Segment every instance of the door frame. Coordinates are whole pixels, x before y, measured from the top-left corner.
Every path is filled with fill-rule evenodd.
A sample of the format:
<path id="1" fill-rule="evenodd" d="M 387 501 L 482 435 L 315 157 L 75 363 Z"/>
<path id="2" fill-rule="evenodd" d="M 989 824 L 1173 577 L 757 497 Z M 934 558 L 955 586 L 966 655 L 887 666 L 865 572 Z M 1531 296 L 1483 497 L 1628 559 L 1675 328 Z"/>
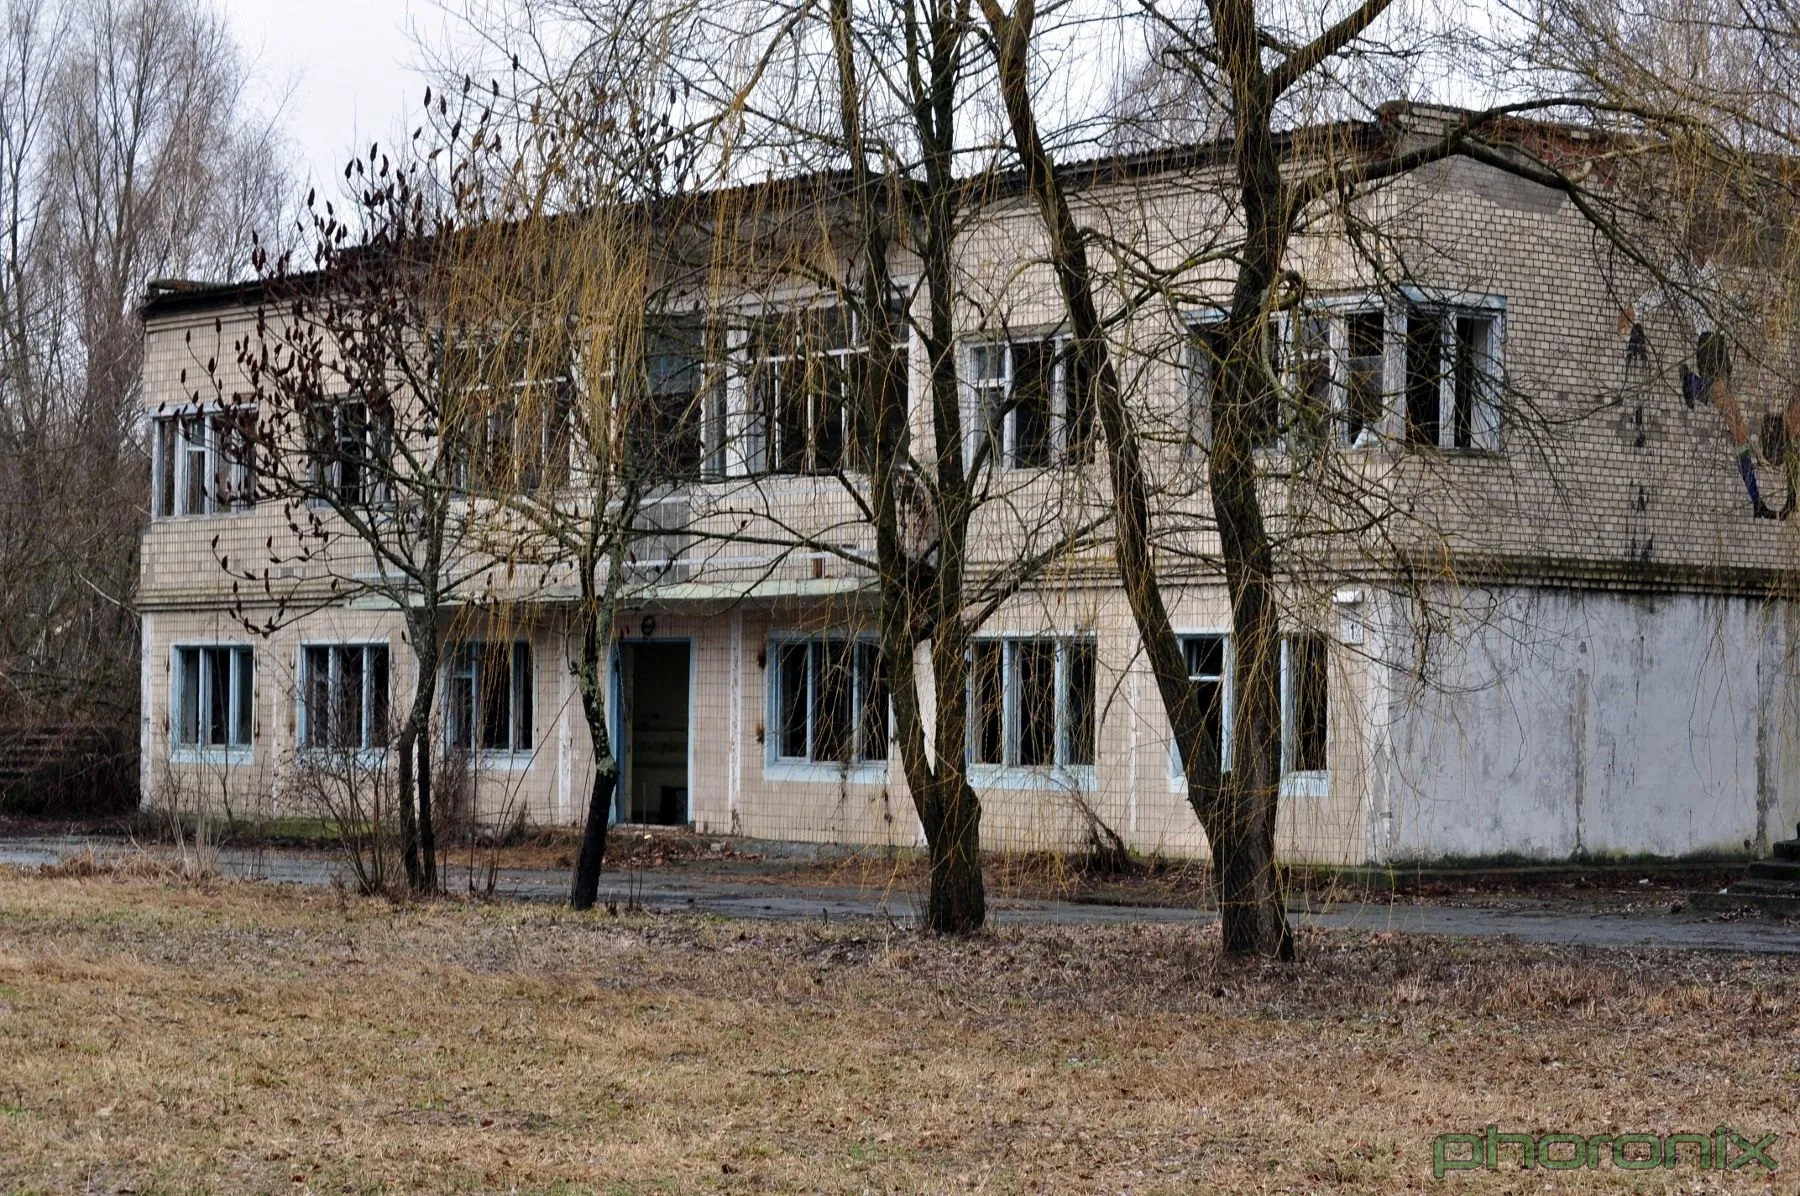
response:
<path id="1" fill-rule="evenodd" d="M 677 825 L 694 825 L 693 783 L 695 763 L 695 727 L 697 660 L 697 636 L 618 637 L 614 641 L 610 661 L 608 695 L 608 721 L 618 770 L 618 781 L 609 813 L 609 825 L 619 825 L 621 803 L 629 804 L 629 788 L 631 743 L 628 725 L 625 721 L 625 664 L 629 648 L 640 645 L 657 646 L 685 645 L 688 652 L 688 685 L 686 723 L 686 752 L 687 796 L 683 822 Z"/>

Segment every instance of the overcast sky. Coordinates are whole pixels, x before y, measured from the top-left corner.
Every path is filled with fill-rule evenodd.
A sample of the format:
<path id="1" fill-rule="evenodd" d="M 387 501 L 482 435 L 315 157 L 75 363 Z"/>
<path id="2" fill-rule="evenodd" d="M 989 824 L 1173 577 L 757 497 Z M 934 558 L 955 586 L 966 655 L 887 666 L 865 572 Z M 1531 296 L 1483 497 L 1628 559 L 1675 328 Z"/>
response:
<path id="1" fill-rule="evenodd" d="M 431 0 L 214 0 L 230 22 L 257 79 L 258 96 L 265 105 L 283 102 L 283 125 L 294 144 L 298 174 L 320 180 L 337 179 L 358 142 L 365 153 L 371 140 L 387 140 L 420 105 L 424 85 L 409 32 L 416 27 L 431 36 L 443 29 L 442 10 Z"/>

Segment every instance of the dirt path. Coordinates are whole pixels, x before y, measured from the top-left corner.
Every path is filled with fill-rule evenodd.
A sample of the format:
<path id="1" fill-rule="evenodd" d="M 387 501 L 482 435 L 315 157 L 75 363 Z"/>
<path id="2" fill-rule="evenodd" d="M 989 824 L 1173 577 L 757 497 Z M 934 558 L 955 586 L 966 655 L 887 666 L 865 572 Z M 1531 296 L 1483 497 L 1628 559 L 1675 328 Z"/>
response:
<path id="1" fill-rule="evenodd" d="M 1516 940 L 1522 942 L 1615 948 L 1663 948 L 1779 955 L 1800 954 L 1800 925 L 1752 918 L 1722 918 L 1659 912 L 1588 912 L 1562 904 L 1545 908 L 1477 907 L 1428 903 L 1359 901 L 1294 911 L 1300 925 L 1334 929 Z M 786 920 L 877 919 L 912 924 L 923 900 L 910 881 L 891 885 L 783 882 L 794 867 L 790 861 L 701 860 L 608 874 L 602 882 L 602 901 L 612 907 L 709 914 L 731 918 Z M 998 923 L 1081 925 L 1208 922 L 1215 916 L 1206 911 L 1162 905 L 1118 904 L 994 895 L 990 904 Z M 327 885 L 342 873 L 342 864 L 321 853 L 271 849 L 221 851 L 218 867 L 226 875 L 286 884 Z M 143 850 L 101 837 L 61 836 L 0 840 L 0 865 L 40 867 L 85 854 Z M 560 903 L 567 893 L 567 873 L 554 869 L 502 868 L 493 874 L 492 894 L 501 899 Z M 488 892 L 488 872 L 454 865 L 446 870 L 450 890 Z"/>

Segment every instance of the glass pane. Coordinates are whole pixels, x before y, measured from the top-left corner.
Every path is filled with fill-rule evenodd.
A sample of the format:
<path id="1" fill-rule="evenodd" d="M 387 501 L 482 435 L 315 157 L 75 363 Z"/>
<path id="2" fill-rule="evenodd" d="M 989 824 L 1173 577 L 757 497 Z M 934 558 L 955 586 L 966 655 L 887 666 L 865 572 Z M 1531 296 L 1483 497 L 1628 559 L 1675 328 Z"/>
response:
<path id="1" fill-rule="evenodd" d="M 510 708 L 511 686 L 511 669 L 506 644 L 485 646 L 479 661 L 477 684 L 477 719 L 479 731 L 479 745 L 482 749 L 494 751 L 506 750 L 509 745 L 512 712 Z"/>
<path id="2" fill-rule="evenodd" d="M 183 435 L 182 456 L 183 487 L 180 514 L 200 514 L 206 511 L 207 468 L 205 447 L 206 423 L 196 416 L 182 420 Z"/>
<path id="3" fill-rule="evenodd" d="M 367 649 L 367 669 L 369 677 L 369 747 L 384 747 L 388 745 L 390 712 L 389 701 L 388 648 L 384 646 L 372 646 Z"/>
<path id="4" fill-rule="evenodd" d="M 176 698 L 177 706 L 174 721 L 175 742 L 188 745 L 198 744 L 200 740 L 201 676 L 200 649 L 183 647 L 176 652 Z"/>
<path id="5" fill-rule="evenodd" d="M 1326 767 L 1328 672 L 1325 640 L 1318 636 L 1298 636 L 1289 641 L 1289 682 L 1292 687 L 1292 771 L 1323 771 Z"/>
<path id="6" fill-rule="evenodd" d="M 775 406 L 776 440 L 775 471 L 793 473 L 800 472 L 805 463 L 808 413 L 803 363 L 791 360 L 781 366 L 777 379 L 777 393 Z"/>
<path id="7" fill-rule="evenodd" d="M 852 760 L 854 719 L 852 711 L 854 690 L 853 659 L 846 641 L 820 641 L 814 645 L 812 660 L 814 669 L 813 690 L 814 697 L 812 758 L 817 761 L 846 762 Z"/>
<path id="8" fill-rule="evenodd" d="M 446 739 L 449 747 L 471 751 L 474 747 L 475 710 L 477 703 L 476 676 L 476 645 L 463 645 L 453 649 L 451 669 L 446 697 Z"/>
<path id="9" fill-rule="evenodd" d="M 1352 444 L 1366 431 L 1373 431 L 1379 424 L 1383 413 L 1384 341 L 1384 312 L 1357 312 L 1349 317 L 1347 333 L 1348 347 L 1348 368 L 1346 406 L 1346 438 Z"/>
<path id="10" fill-rule="evenodd" d="M 1437 446 L 1440 439 L 1441 408 L 1442 324 L 1438 316 L 1415 311 L 1409 315 L 1406 346 L 1406 397 L 1408 438 L 1412 443 Z"/>
<path id="11" fill-rule="evenodd" d="M 885 760 L 888 755 L 889 694 L 885 670 L 878 645 L 864 642 L 857 645 L 857 658 L 861 703 L 861 758 L 868 760 Z"/>
<path id="12" fill-rule="evenodd" d="M 363 735 L 364 663 L 363 650 L 359 647 L 337 648 L 337 675 L 332 707 L 331 746 L 348 749 L 362 747 Z"/>
<path id="13" fill-rule="evenodd" d="M 777 650 L 777 754 L 784 758 L 805 759 L 808 753 L 808 646 L 803 643 L 782 644 Z"/>
<path id="14" fill-rule="evenodd" d="M 1069 723 L 1068 734 L 1068 765 L 1090 765 L 1095 762 L 1096 716 L 1096 645 L 1090 641 L 1075 641 L 1067 645 L 1065 650 L 1067 695 L 1066 702 Z"/>
<path id="15" fill-rule="evenodd" d="M 154 489 L 152 515 L 160 517 L 174 514 L 175 476 L 176 471 L 175 458 L 176 426 L 172 419 L 156 419 L 153 424 L 153 475 Z"/>
<path id="16" fill-rule="evenodd" d="M 516 641 L 513 646 L 511 683 L 512 689 L 512 736 L 508 746 L 515 751 L 528 751 L 533 743 L 534 698 L 534 676 L 530 644 L 525 641 Z"/>
<path id="17" fill-rule="evenodd" d="M 254 722 L 254 653 L 251 647 L 242 647 L 234 650 L 236 669 L 234 693 L 234 710 L 231 742 L 237 746 L 248 746 L 252 743 Z"/>
<path id="18" fill-rule="evenodd" d="M 1092 461 L 1097 427 L 1097 400 L 1093 379 L 1082 358 L 1070 351 L 1065 360 L 1065 442 L 1067 459 L 1074 463 L 1086 463 Z"/>
<path id="19" fill-rule="evenodd" d="M 322 646 L 310 646 L 303 649 L 301 682 L 304 719 L 302 747 L 321 748 L 329 746 L 331 721 L 329 673 L 330 649 Z"/>
<path id="20" fill-rule="evenodd" d="M 1189 676 L 1194 682 L 1209 736 L 1220 745 L 1221 763 L 1225 756 L 1225 746 L 1222 741 L 1223 727 L 1223 707 L 1226 637 L 1222 635 L 1186 636 L 1183 641 Z M 1178 768 L 1183 757 L 1177 743 L 1176 758 Z"/>
<path id="21" fill-rule="evenodd" d="M 1003 645 L 1000 641 L 984 640 L 975 642 L 971 650 L 972 759 L 978 763 L 1000 764 L 1004 762 Z"/>
<path id="22" fill-rule="evenodd" d="M 1489 349 L 1490 320 L 1480 317 L 1464 316 L 1457 318 L 1455 326 L 1453 376 L 1454 446 L 1460 448 L 1476 447 L 1477 408 L 1483 398 L 1481 394 Z"/>
<path id="23" fill-rule="evenodd" d="M 231 652 L 229 648 L 216 647 L 203 649 L 202 680 L 204 715 L 202 742 L 209 746 L 222 746 L 229 743 L 231 706 Z"/>
<path id="24" fill-rule="evenodd" d="M 1012 346 L 1012 410 L 1013 432 L 1011 465 L 1022 468 L 1040 468 L 1050 465 L 1052 452 L 1051 393 L 1055 344 L 1052 340 L 1016 344 Z"/>
<path id="25" fill-rule="evenodd" d="M 1017 681 L 1016 691 L 1018 764 L 1026 767 L 1047 766 L 1055 762 L 1056 725 L 1055 642 L 1047 640 L 1023 640 L 1015 642 L 1013 651 Z"/>

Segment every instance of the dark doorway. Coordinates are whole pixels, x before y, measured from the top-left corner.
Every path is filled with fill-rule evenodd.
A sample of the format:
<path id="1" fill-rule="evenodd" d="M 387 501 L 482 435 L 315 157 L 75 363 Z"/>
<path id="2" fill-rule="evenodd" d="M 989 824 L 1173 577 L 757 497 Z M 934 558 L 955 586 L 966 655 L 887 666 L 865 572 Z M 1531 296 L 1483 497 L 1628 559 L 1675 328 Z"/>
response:
<path id="1" fill-rule="evenodd" d="M 684 642 L 629 642 L 620 644 L 620 684 L 623 761 L 620 820 L 632 823 L 674 825 L 689 823 L 688 792 L 690 681 L 690 643 Z"/>

